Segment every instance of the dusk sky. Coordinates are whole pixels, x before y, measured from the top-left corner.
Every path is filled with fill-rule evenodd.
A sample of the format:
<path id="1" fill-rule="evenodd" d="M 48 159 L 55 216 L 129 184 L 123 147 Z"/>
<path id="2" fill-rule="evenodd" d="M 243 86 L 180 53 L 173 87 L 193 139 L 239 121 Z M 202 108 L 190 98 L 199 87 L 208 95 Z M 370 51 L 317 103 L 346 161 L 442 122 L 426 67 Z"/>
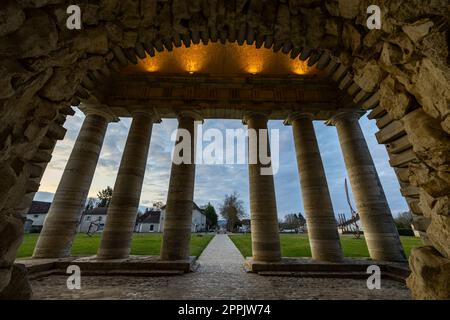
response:
<path id="1" fill-rule="evenodd" d="M 177 128 L 176 119 L 163 119 L 163 123 L 154 125 L 141 200 L 141 207 L 151 207 L 154 201 L 166 201 L 171 165 L 171 153 L 174 143 L 170 140 L 172 132 Z M 237 165 L 197 165 L 194 201 L 201 206 L 210 202 L 218 209 L 221 202 L 226 194 L 238 192 L 245 204 L 248 217 L 250 213 L 248 202 L 248 175 L 247 164 Z M 280 169 L 274 177 L 279 217 L 295 212 L 303 212 L 301 194 L 291 127 L 285 127 L 281 121 L 269 121 L 269 129 L 279 129 L 280 137 Z M 335 128 L 326 126 L 323 122 L 314 122 L 327 177 L 335 213 L 345 213 L 348 217 L 350 213 L 345 194 L 344 182 L 347 175 Z M 104 143 L 89 195 L 95 197 L 98 191 L 108 186 L 113 187 L 130 125 L 131 119 L 123 117 L 120 122 L 109 124 Z M 58 143 L 42 180 L 40 189 L 34 200 L 51 201 L 60 179 L 84 118 L 84 114 L 77 109 L 76 115 L 67 119 L 65 126 L 68 130 L 65 139 Z M 360 121 L 393 214 L 408 210 L 408 206 L 400 193 L 400 188 L 393 169 L 389 166 L 387 153 L 384 146 L 377 143 L 374 135 L 377 131 L 376 124 L 365 117 Z M 215 128 L 224 132 L 226 128 L 234 129 L 243 128 L 242 122 L 237 120 L 206 120 L 203 127 L 203 132 L 210 128 Z M 204 142 L 205 147 L 210 142 Z"/>

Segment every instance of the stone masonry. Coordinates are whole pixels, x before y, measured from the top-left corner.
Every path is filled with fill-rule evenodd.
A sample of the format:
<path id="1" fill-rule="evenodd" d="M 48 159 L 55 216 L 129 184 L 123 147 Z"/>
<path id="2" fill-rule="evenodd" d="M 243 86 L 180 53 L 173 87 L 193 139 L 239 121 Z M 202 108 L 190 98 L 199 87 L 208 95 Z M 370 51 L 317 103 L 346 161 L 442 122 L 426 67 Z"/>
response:
<path id="1" fill-rule="evenodd" d="M 0 188 L 0 292 L 10 283 L 16 251 L 23 238 L 23 201 L 39 188 L 39 171 L 52 157 L 45 147 L 64 136 L 63 124 L 66 116 L 73 113 L 70 107 L 89 97 L 95 82 L 148 54 L 194 43 L 213 41 L 255 44 L 288 54 L 294 59 L 304 59 L 323 68 L 325 73 L 358 104 L 370 111 L 369 118 L 375 119 L 380 130 L 376 138 L 387 147 L 391 165 L 395 168 L 404 194 L 415 216 L 415 225 L 423 235 L 426 246 L 414 250 L 410 259 L 412 274 L 408 283 L 415 298 L 450 298 L 450 289 L 441 283 L 449 283 L 450 239 L 450 78 L 448 50 L 450 8 L 447 0 L 409 0 L 407 6 L 403 0 L 298 0 L 162 1 L 114 0 L 94 1 L 80 0 L 83 23 L 83 30 L 67 30 L 66 25 L 68 0 L 3 0 L 0 6 L 0 175 L 3 179 Z M 379 4 L 382 10 L 382 30 L 368 30 L 366 26 L 368 4 Z"/>

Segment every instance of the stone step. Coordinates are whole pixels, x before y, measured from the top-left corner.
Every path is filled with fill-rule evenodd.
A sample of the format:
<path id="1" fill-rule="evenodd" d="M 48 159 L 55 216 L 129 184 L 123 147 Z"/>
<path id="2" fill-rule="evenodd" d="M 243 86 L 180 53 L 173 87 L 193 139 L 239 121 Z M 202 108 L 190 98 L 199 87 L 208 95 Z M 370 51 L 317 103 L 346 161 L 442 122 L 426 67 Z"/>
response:
<path id="1" fill-rule="evenodd" d="M 115 260 L 97 260 L 95 256 L 89 257 L 73 257 L 61 259 L 17 259 L 16 263 L 23 264 L 26 268 L 30 277 L 37 278 L 44 277 L 50 275 L 66 275 L 67 266 L 74 265 L 79 266 L 83 275 L 120 275 L 153 276 L 176 275 L 192 272 L 197 269 L 196 257 L 190 257 L 190 259 L 185 261 L 162 261 L 156 256 L 131 256 L 127 259 Z"/>
<path id="2" fill-rule="evenodd" d="M 358 279 L 367 278 L 368 276 L 367 274 L 360 272 L 299 272 L 277 271 L 262 271 L 257 273 L 258 275 L 265 276 L 288 277 L 312 278 L 347 278 Z"/>
<path id="3" fill-rule="evenodd" d="M 47 271 L 36 272 L 32 273 L 28 272 L 28 279 L 30 280 L 34 280 L 47 277 L 54 275 L 54 271 L 56 270 L 45 270 Z"/>
<path id="4" fill-rule="evenodd" d="M 76 260 L 70 263 L 71 264 L 77 265 L 84 271 L 109 271 L 132 270 L 138 271 L 143 270 L 166 271 L 179 271 L 188 272 L 192 271 L 194 263 L 184 262 L 161 262 L 157 261 L 153 262 L 121 262 L 107 261 L 103 262 L 95 261 L 78 261 Z M 55 268 L 58 268 L 62 265 L 59 263 L 55 263 Z M 61 267 L 64 267 L 68 264 L 66 263 Z"/>
<path id="5" fill-rule="evenodd" d="M 129 270 L 125 269 L 117 270 L 87 270 L 81 269 L 81 276 L 122 276 L 145 277 L 152 277 L 173 276 L 184 275 L 184 272 L 180 270 Z M 51 276 L 56 276 L 58 275 L 63 276 L 67 276 L 66 269 L 53 269 L 50 270 L 29 274 L 29 279 L 32 280 L 46 277 Z"/>
<path id="6" fill-rule="evenodd" d="M 269 271 L 284 272 L 366 272 L 368 266 L 373 265 L 378 265 L 382 271 L 391 271 L 397 269 L 408 270 L 408 266 L 407 263 L 394 263 L 382 261 L 373 261 L 367 258 L 356 259 L 354 258 L 347 258 L 342 262 L 338 263 L 322 262 L 316 261 L 309 258 L 284 258 L 279 262 L 264 262 L 254 261 L 250 258 L 247 258 L 245 266 L 247 269 L 257 273 Z"/>
<path id="7" fill-rule="evenodd" d="M 342 272 L 305 272 L 273 271 L 262 271 L 257 274 L 263 276 L 286 277 L 313 278 L 338 278 L 361 279 L 366 279 L 370 276 L 365 272 L 350 271 L 346 272 L 342 271 Z M 388 272 L 381 272 L 381 277 L 385 279 L 389 279 L 400 282 L 404 283 L 409 274 L 403 274 Z"/>

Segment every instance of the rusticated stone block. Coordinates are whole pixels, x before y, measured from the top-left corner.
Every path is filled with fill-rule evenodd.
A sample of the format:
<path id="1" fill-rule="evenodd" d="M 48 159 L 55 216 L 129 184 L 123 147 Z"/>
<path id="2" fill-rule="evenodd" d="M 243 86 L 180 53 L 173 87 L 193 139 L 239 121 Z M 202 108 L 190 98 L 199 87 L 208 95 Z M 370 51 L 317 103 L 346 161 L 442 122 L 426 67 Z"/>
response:
<path id="1" fill-rule="evenodd" d="M 414 298 L 419 299 L 450 299 L 450 260 L 443 257 L 431 246 L 417 248 L 412 250 L 409 262 L 412 273 L 407 280 L 407 285 L 412 291 Z"/>
<path id="2" fill-rule="evenodd" d="M 284 53 L 288 52 L 292 45 L 299 47 L 308 46 L 312 49 L 327 49 L 345 65 L 365 90 L 376 89 L 387 71 L 393 80 L 386 81 L 382 103 L 390 114 L 377 137 L 384 143 L 396 141 L 406 135 L 400 121 L 389 123 L 389 117 L 398 120 L 420 104 L 424 114 L 437 120 L 433 122 L 422 117 L 413 118 L 406 130 L 413 149 L 429 167 L 425 170 L 417 169 L 411 177 L 434 198 L 424 214 L 434 219 L 429 235 L 440 252 L 448 253 L 448 203 L 449 167 L 450 99 L 446 26 L 449 9 L 445 1 L 427 2 L 425 6 L 421 0 L 410 0 L 410 5 L 402 5 L 401 1 L 392 1 L 383 19 L 383 30 L 375 31 L 368 37 L 369 32 L 361 25 L 366 17 L 367 1 L 360 0 L 306 1 L 205 1 L 145 1 L 139 6 L 136 1 L 105 0 L 98 4 L 83 5 L 83 22 L 88 27 L 77 41 L 67 41 L 67 30 L 62 29 L 66 6 L 63 0 L 2 0 L 0 11 L 0 54 L 9 67 L 0 66 L 0 102 L 0 169 L 2 180 L 0 186 L 0 232 L 5 212 L 12 209 L 21 197 L 15 190 L 24 190 L 27 179 L 23 170 L 12 171 L 9 166 L 20 158 L 30 159 L 40 141 L 39 126 L 28 121 L 29 111 L 35 107 L 32 102 L 37 94 L 58 103 L 72 98 L 87 70 L 99 70 L 107 61 L 116 66 L 117 61 L 112 59 L 111 47 L 113 42 L 122 49 L 134 48 L 138 39 L 153 49 L 154 39 L 165 39 L 165 48 L 171 48 L 170 41 L 182 38 L 185 44 L 199 41 L 199 34 L 210 32 L 211 38 L 234 41 L 238 32 L 247 24 L 254 32 L 242 33 L 248 39 L 266 39 L 266 47 L 283 45 Z M 15 253 L 15 235 L 0 234 L 0 262 Z M 362 105 L 368 108 L 376 107 L 378 98 L 368 100 Z M 52 121 L 50 110 L 45 106 L 41 118 Z M 425 280 L 438 282 L 447 279 L 441 274 Z M 352 93 L 358 94 L 359 87 L 352 85 Z M 372 60 L 382 51 L 381 60 Z M 156 48 L 165 49 L 160 42 L 155 44 Z M 104 32 L 100 26 L 107 24 L 115 27 L 106 26 Z M 436 272 L 443 272 L 443 268 L 435 268 Z M 427 287 L 440 284 L 427 283 Z M 442 19 L 443 27 L 437 25 Z M 354 63 L 359 58 L 363 63 Z M 87 58 L 85 54 L 96 54 Z M 329 70 L 339 69 L 337 65 Z"/>
<path id="3" fill-rule="evenodd" d="M 32 290 L 27 277 L 27 271 L 24 265 L 19 264 L 15 264 L 12 268 L 11 275 L 9 283 L 0 293 L 0 300 L 27 300 L 31 299 L 32 295 Z"/>

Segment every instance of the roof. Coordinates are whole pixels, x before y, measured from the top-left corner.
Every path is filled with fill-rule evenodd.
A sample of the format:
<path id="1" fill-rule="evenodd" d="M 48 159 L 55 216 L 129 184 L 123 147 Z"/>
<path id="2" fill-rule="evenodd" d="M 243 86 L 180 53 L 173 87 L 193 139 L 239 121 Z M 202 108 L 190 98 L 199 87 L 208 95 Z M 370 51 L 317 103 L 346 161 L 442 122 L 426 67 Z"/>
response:
<path id="1" fill-rule="evenodd" d="M 83 215 L 106 215 L 107 213 L 108 208 L 106 207 L 97 207 L 91 210 L 85 210 L 83 213 Z"/>
<path id="2" fill-rule="evenodd" d="M 45 214 L 48 212 L 51 205 L 51 202 L 35 201 L 33 201 L 28 212 L 28 214 Z"/>
<path id="3" fill-rule="evenodd" d="M 201 209 L 194 201 L 193 204 L 193 209 L 195 209 L 199 211 L 204 215 L 205 215 L 204 209 Z M 163 210 L 166 208 L 166 205 L 165 205 L 160 208 Z"/>
<path id="4" fill-rule="evenodd" d="M 160 222 L 161 211 L 146 211 L 146 212 L 138 217 L 137 220 L 138 223 L 146 223 L 150 224 L 151 223 L 155 224 L 159 224 Z"/>

